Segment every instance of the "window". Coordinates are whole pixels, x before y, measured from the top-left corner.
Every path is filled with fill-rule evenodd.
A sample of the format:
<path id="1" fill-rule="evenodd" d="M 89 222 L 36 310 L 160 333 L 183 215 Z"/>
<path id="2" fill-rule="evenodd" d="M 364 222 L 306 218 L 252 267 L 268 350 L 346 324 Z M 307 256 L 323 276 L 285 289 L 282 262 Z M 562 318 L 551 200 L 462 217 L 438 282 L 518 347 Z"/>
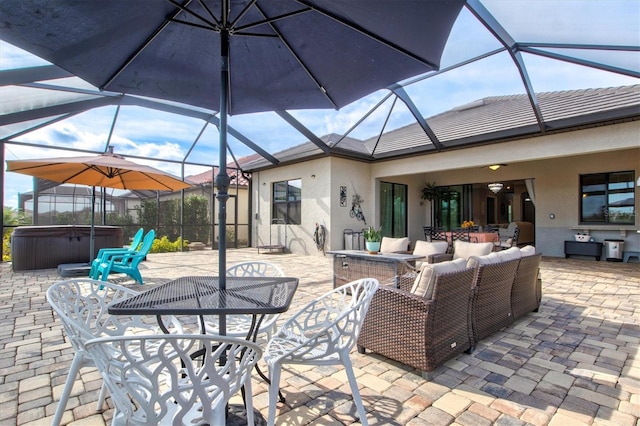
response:
<path id="1" fill-rule="evenodd" d="M 635 213 L 634 209 L 635 203 L 635 177 L 633 171 L 580 175 L 581 198 L 580 211 L 580 222 L 586 224 L 635 224 Z"/>
<path id="2" fill-rule="evenodd" d="M 301 225 L 301 179 L 287 181 L 275 182 L 273 188 L 272 218 L 280 223 Z"/>

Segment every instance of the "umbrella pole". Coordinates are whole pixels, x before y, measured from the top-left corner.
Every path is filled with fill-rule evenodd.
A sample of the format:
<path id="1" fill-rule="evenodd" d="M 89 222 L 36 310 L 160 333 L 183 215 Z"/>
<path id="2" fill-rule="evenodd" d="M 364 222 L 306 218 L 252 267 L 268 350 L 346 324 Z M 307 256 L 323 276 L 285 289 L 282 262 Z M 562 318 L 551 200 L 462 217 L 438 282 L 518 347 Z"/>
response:
<path id="1" fill-rule="evenodd" d="M 94 228 L 95 224 L 95 186 L 92 186 L 91 210 L 91 216 L 90 239 L 90 249 L 89 264 L 91 264 L 93 259 L 94 254 L 95 240 L 95 232 Z"/>
<path id="2" fill-rule="evenodd" d="M 219 228 L 219 288 L 222 290 L 226 289 L 226 204 L 229 197 L 227 192 L 230 184 L 230 180 L 226 168 L 227 132 L 227 116 L 229 72 L 229 35 L 227 30 L 223 28 L 221 32 L 221 62 L 220 77 L 221 81 L 220 90 L 220 126 L 219 130 L 220 134 L 219 139 L 219 172 L 215 180 L 216 187 L 218 191 L 216 197 L 219 202 L 218 216 Z M 221 335 L 226 335 L 226 315 L 219 315 L 219 330 Z M 226 16 L 223 9 L 223 19 Z"/>

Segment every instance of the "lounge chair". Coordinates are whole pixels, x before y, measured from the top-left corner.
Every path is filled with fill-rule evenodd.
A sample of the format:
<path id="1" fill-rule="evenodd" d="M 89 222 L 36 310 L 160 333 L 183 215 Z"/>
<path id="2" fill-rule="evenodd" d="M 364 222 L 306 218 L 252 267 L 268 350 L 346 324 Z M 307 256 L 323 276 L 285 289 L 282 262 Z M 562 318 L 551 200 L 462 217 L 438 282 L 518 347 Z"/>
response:
<path id="1" fill-rule="evenodd" d="M 143 239 L 144 233 L 144 229 L 140 228 L 136 233 L 129 247 L 127 248 L 122 247 L 116 248 L 103 248 L 98 251 L 96 258 L 92 262 L 89 277 L 93 279 L 98 279 L 97 271 L 100 264 L 108 261 L 110 256 L 115 255 L 120 255 L 135 252 L 138 248 Z"/>
<path id="2" fill-rule="evenodd" d="M 140 284 L 143 284 L 143 280 L 138 268 L 139 264 L 146 256 L 149 252 L 153 244 L 155 237 L 155 230 L 150 230 L 145 236 L 139 249 L 134 253 L 129 253 L 110 256 L 108 261 L 101 263 L 98 267 L 96 273 L 100 280 L 106 281 L 109 274 L 114 273 L 123 273 L 129 276 Z"/>

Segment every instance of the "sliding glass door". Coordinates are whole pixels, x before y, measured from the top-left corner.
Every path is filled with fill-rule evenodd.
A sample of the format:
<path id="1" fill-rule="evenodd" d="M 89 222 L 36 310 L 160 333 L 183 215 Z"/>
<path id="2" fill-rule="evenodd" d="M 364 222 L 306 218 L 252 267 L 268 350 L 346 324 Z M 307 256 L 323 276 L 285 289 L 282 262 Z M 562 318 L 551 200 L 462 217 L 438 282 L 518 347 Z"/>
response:
<path id="1" fill-rule="evenodd" d="M 403 237 L 407 236 L 407 185 L 387 182 L 381 182 L 380 189 L 380 200 L 382 232 L 383 236 L 398 237 Z"/>
<path id="2" fill-rule="evenodd" d="M 442 188 L 442 193 L 437 214 L 438 219 L 438 224 L 448 230 L 459 228 L 464 220 L 470 220 L 472 217 L 472 184 L 461 185 L 445 187 Z"/>

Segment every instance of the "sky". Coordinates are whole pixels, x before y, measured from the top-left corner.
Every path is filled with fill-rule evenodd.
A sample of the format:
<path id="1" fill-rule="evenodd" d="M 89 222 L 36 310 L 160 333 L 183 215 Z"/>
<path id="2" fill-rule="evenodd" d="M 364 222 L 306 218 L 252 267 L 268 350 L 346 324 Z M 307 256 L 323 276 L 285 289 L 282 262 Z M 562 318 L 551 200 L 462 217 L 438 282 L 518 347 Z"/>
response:
<path id="1" fill-rule="evenodd" d="M 640 0 L 483 0 L 482 2 L 516 41 L 521 42 L 640 46 Z M 197 139 L 204 126 L 202 121 L 143 108 L 130 106 L 120 108 L 110 141 L 118 154 L 157 159 L 157 161 L 132 159 L 180 176 L 184 173 L 178 161 L 184 160 L 202 164 L 217 164 L 218 129 L 209 125 Z M 509 55 L 504 52 L 415 82 L 404 87 L 424 117 L 430 117 L 484 97 L 510 95 L 524 93 L 522 80 Z M 100 152 L 104 151 L 117 108 L 110 106 L 89 111 L 15 138 L 17 141 L 53 147 L 62 146 Z M 539 92 L 620 86 L 639 83 L 638 79 L 524 53 L 523 58 L 535 91 Z M 268 112 L 229 117 L 229 126 L 237 129 L 271 153 L 306 142 L 306 138 L 288 125 L 275 113 Z M 463 9 L 452 31 L 442 57 L 441 70 L 501 46 L 468 10 Z M 344 134 L 389 92 L 380 90 L 337 111 L 327 110 L 288 111 L 319 137 L 331 133 Z M 354 130 L 348 136 L 364 139 L 378 134 L 391 111 L 385 131 L 413 123 L 408 110 L 399 102 L 394 105 L 391 97 Z M 546 47 L 547 51 L 570 55 L 640 72 L 640 53 L 635 52 L 565 49 Z M 42 65 L 46 62 L 0 40 L 0 70 Z M 7 143 L 5 147 L 5 160 L 56 157 L 85 154 L 52 149 L 28 147 Z M 32 177 L 5 172 L 5 206 L 16 208 L 18 194 L 32 190 Z M 254 153 L 231 136 L 229 140 L 230 151 L 236 158 Z M 186 165 L 184 171 L 185 176 L 209 170 L 203 166 Z M 10 135 L 12 131 L 0 128 L 0 138 Z M 33 88 L 33 98 L 37 98 L 39 91 Z"/>

